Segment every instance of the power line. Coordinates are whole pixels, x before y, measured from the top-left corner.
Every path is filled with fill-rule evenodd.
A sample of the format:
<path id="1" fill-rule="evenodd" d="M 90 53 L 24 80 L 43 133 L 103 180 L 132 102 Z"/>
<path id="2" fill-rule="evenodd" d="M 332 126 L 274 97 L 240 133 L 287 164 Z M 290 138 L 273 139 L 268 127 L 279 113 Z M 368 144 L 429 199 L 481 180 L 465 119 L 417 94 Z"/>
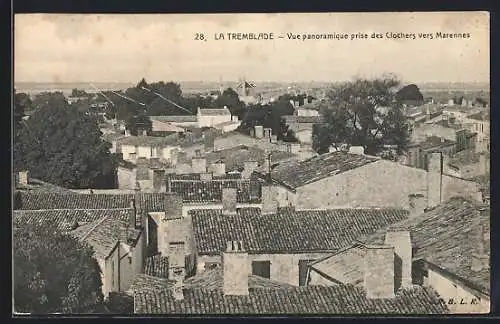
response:
<path id="1" fill-rule="evenodd" d="M 183 110 L 189 112 L 187 113 L 193 114 L 193 112 L 185 108 L 170 100 L 166 98 L 160 94 L 152 90 L 141 86 L 142 89 L 152 93 L 158 96 L 164 100 Z"/>

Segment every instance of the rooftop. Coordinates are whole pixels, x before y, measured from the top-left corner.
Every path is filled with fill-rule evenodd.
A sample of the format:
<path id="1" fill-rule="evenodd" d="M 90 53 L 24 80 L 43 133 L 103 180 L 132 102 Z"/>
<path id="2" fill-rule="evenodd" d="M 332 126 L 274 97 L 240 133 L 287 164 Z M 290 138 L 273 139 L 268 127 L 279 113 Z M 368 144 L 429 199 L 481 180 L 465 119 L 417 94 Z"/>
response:
<path id="1" fill-rule="evenodd" d="M 225 107 L 223 108 L 218 108 L 214 109 L 210 108 L 205 108 L 199 109 L 199 111 L 201 115 L 210 116 L 218 116 L 231 115 L 230 111 L 226 108 Z"/>
<path id="2" fill-rule="evenodd" d="M 102 139 L 107 142 L 111 143 L 113 142 L 121 139 L 127 137 L 127 136 L 121 133 L 116 133 L 116 132 L 114 133 L 110 133 L 104 134 L 102 135 Z"/>
<path id="3" fill-rule="evenodd" d="M 284 119 L 287 124 L 294 123 L 321 123 L 323 120 L 321 116 L 300 116 L 290 115 L 286 115 L 281 117 Z"/>
<path id="4" fill-rule="evenodd" d="M 469 116 L 467 116 L 471 119 L 477 120 L 480 121 L 490 121 L 490 114 L 485 112 L 481 112 L 483 111 L 476 113 Z"/>
<path id="5" fill-rule="evenodd" d="M 162 122 L 172 122 L 176 123 L 191 122 L 197 122 L 197 116 L 195 115 L 179 115 L 175 116 L 150 116 L 150 119 Z"/>
<path id="6" fill-rule="evenodd" d="M 143 146 L 160 147 L 175 146 L 180 145 L 180 140 L 179 135 L 176 133 L 166 137 L 144 136 L 130 136 L 124 137 L 119 139 L 119 145 Z"/>
<path id="7" fill-rule="evenodd" d="M 225 250 L 227 242 L 234 240 L 243 241 L 245 247 L 250 254 L 271 253 L 336 251 L 353 243 L 358 237 L 383 229 L 392 224 L 407 218 L 408 212 L 400 209 L 343 209 L 300 211 L 284 209 L 273 215 L 262 215 L 259 208 L 241 208 L 236 215 L 222 215 L 222 210 L 197 210 L 191 211 L 194 236 L 199 255 L 218 255 Z"/>
<path id="8" fill-rule="evenodd" d="M 17 181 L 16 181 L 15 185 L 15 189 L 18 191 L 41 192 L 47 192 L 66 193 L 70 193 L 72 192 L 68 189 L 52 184 L 36 179 L 31 178 L 28 180 L 28 184 L 22 184 Z"/>
<path id="9" fill-rule="evenodd" d="M 273 180 L 293 189 L 315 182 L 328 177 L 360 167 L 378 160 L 378 158 L 363 155 L 353 154 L 338 151 L 336 152 L 322 154 L 303 161 L 293 161 L 279 165 L 273 169 L 271 173 Z"/>
<path id="10" fill-rule="evenodd" d="M 471 262 L 475 247 L 470 241 L 471 233 L 477 229 L 480 223 L 478 205 L 458 196 L 415 218 L 405 220 L 393 226 L 407 228 L 411 231 L 412 243 L 417 249 L 414 258 L 421 258 L 432 263 L 457 276 L 472 283 L 489 294 L 490 286 L 490 268 L 478 272 L 471 269 Z M 378 232 L 363 239 L 364 243 L 377 244 L 382 243 L 385 233 Z"/>
<path id="11" fill-rule="evenodd" d="M 184 201 L 191 203 L 207 203 L 222 202 L 222 188 L 237 188 L 237 202 L 241 203 L 260 202 L 260 185 L 257 181 L 255 184 L 258 191 L 258 199 L 251 197 L 250 192 L 251 185 L 249 181 L 240 180 L 240 181 L 229 180 L 227 181 L 171 181 L 169 187 L 171 192 L 182 195 Z"/>
<path id="12" fill-rule="evenodd" d="M 435 136 L 428 136 L 424 142 L 419 143 L 422 150 L 433 149 L 433 148 L 451 146 L 456 144 L 455 142 L 441 137 Z"/>
<path id="13" fill-rule="evenodd" d="M 171 290 L 155 291 L 143 291 L 135 295 L 135 314 L 261 314 L 312 314 L 317 315 L 328 314 L 440 314 L 448 312 L 447 308 L 440 300 L 434 291 L 428 288 L 416 287 L 410 290 L 401 290 L 394 299 L 368 299 L 363 290 L 358 287 L 343 285 L 335 286 L 312 286 L 276 289 L 256 288 L 250 288 L 250 296 L 224 296 L 222 289 L 185 289 L 183 301 L 175 301 Z"/>
<path id="14" fill-rule="evenodd" d="M 75 225 L 80 226 L 91 223 L 102 218 L 104 216 L 109 216 L 118 219 L 127 220 L 130 214 L 134 210 L 127 208 L 121 209 L 92 209 L 88 210 L 84 209 L 69 209 L 25 210 L 13 210 L 14 221 L 21 223 L 27 223 L 35 225 L 53 221 L 58 230 L 65 231 L 71 231 Z"/>
<path id="15" fill-rule="evenodd" d="M 144 265 L 144 273 L 150 276 L 162 278 L 168 278 L 168 257 L 162 256 L 161 254 L 157 254 L 146 258 Z"/>
<path id="16" fill-rule="evenodd" d="M 105 215 L 98 219 L 88 224 L 79 227 L 69 233 L 92 246 L 98 258 L 107 258 L 119 242 L 121 233 L 122 227 L 128 228 L 128 241 L 123 243 L 129 244 L 129 245 L 134 247 L 142 231 L 133 227 L 128 227 L 128 221 L 120 217 L 113 217 L 116 216 L 111 214 L 109 215 Z M 133 210 L 129 211 L 133 213 Z"/>
<path id="17" fill-rule="evenodd" d="M 207 163 L 214 163 L 221 160 L 225 162 L 226 166 L 226 171 L 234 171 L 244 167 L 244 162 L 251 161 L 257 161 L 261 165 L 266 158 L 266 151 L 257 147 L 242 145 L 217 151 L 211 152 L 206 155 Z M 282 151 L 271 151 L 271 160 L 273 164 L 285 160 L 289 160 L 297 155 Z"/>
<path id="18" fill-rule="evenodd" d="M 480 159 L 480 153 L 476 153 L 474 149 L 469 149 L 471 150 L 466 150 L 458 152 L 459 153 L 454 154 L 453 158 L 450 159 L 448 163 L 450 165 L 458 167 L 466 165 L 474 164 L 479 163 Z"/>

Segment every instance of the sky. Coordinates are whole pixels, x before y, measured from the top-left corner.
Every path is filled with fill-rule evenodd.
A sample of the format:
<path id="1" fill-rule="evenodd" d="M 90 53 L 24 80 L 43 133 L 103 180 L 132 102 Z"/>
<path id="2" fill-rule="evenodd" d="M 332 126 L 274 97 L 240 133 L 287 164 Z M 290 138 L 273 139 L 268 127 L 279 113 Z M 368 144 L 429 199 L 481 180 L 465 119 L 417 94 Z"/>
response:
<path id="1" fill-rule="evenodd" d="M 297 82 L 310 81 L 343 81 L 358 77 L 369 78 L 391 73 L 408 82 L 489 82 L 489 14 L 485 12 L 450 12 L 446 13 L 386 13 L 238 14 L 16 14 L 14 22 L 14 82 L 136 82 L 144 76 L 148 82 L 161 81 L 234 81 L 244 76 L 248 80 Z M 347 40 L 289 40 L 286 33 L 302 34 L 359 33 L 416 33 L 416 40 L 375 39 Z M 228 40 L 227 33 L 262 33 L 274 33 L 274 40 Z M 418 39 L 418 33 L 437 33 L 469 33 L 470 39 Z M 202 41 L 195 39 L 195 33 L 203 33 L 208 40 Z M 225 34 L 225 40 L 214 40 L 214 34 Z"/>

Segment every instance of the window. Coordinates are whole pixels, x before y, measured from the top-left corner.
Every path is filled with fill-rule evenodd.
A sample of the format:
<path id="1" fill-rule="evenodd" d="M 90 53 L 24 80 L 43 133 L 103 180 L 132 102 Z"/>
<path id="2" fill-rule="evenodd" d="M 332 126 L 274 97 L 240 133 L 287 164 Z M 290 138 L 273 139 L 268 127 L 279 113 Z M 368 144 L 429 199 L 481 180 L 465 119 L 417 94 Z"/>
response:
<path id="1" fill-rule="evenodd" d="M 266 278 L 270 279 L 270 261 L 253 261 L 252 264 L 252 274 L 255 275 Z"/>

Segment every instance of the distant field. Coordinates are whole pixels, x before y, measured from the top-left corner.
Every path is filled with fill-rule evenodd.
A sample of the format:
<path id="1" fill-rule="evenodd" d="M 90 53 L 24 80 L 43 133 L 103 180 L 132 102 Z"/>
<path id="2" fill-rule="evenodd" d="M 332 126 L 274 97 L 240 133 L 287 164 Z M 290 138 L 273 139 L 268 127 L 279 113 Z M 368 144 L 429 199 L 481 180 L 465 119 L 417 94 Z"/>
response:
<path id="1" fill-rule="evenodd" d="M 15 83 L 15 87 L 18 92 L 23 92 L 35 95 L 41 92 L 48 91 L 52 92 L 56 91 L 60 91 L 68 95 L 75 88 L 86 91 L 90 93 L 96 92 L 95 88 L 89 83 L 82 82 L 74 83 L 47 83 L 25 82 Z M 453 92 L 485 92 L 489 93 L 489 84 L 479 83 L 421 83 L 416 85 L 418 85 L 422 93 L 434 94 L 439 93 L 447 94 Z M 325 88 L 330 86 L 334 83 L 320 82 L 269 82 L 261 81 L 256 83 L 255 92 L 266 92 L 274 90 L 285 91 L 288 87 L 292 87 L 296 89 L 302 89 Z M 212 82 L 187 81 L 180 82 L 183 93 L 191 93 L 222 89 L 230 87 L 237 89 L 238 82 Z M 99 90 L 122 90 L 134 86 L 134 83 L 93 83 Z"/>

